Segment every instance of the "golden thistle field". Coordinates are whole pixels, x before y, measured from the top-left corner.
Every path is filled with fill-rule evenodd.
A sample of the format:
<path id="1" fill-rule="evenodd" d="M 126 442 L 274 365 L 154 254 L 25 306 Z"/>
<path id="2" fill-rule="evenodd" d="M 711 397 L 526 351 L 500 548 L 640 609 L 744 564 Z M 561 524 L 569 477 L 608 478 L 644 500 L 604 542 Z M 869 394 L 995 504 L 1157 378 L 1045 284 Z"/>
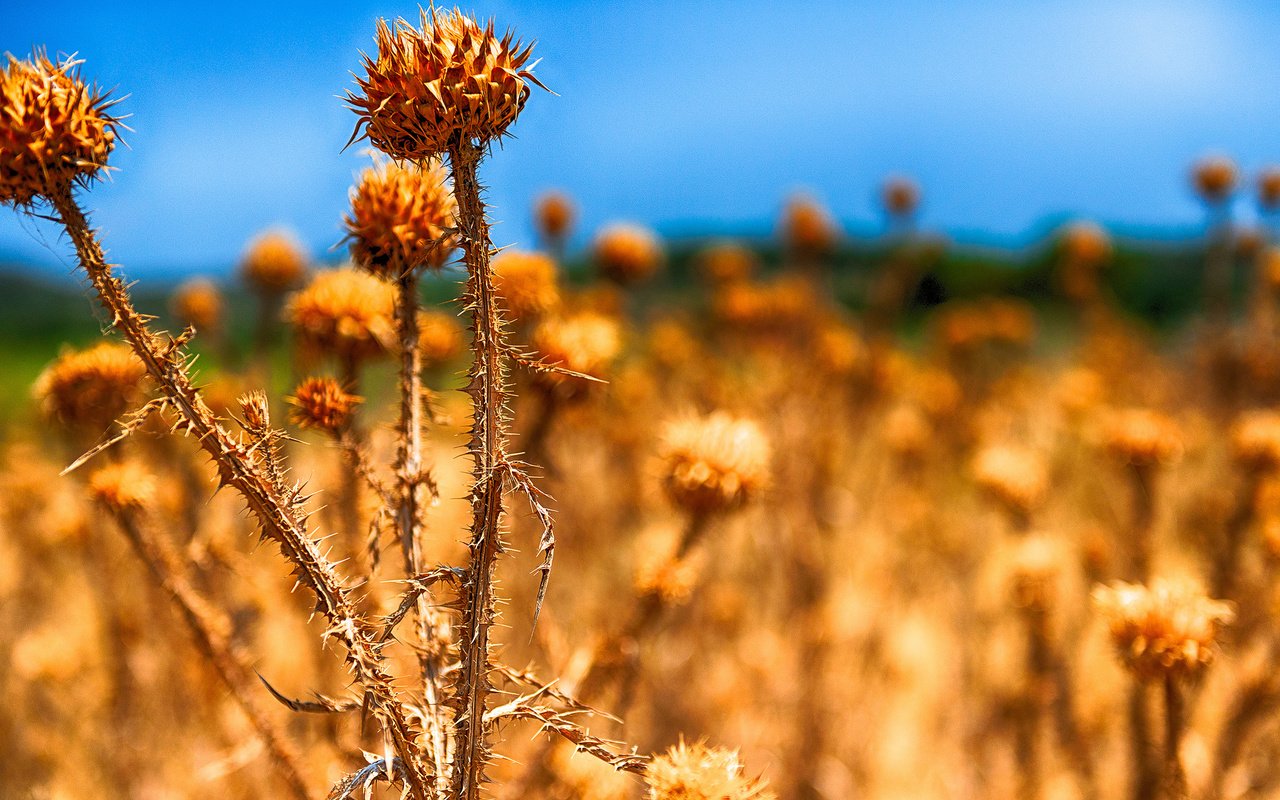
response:
<path id="1" fill-rule="evenodd" d="M 376 155 L 350 192 L 344 267 L 317 265 L 287 231 L 268 230 L 246 245 L 235 284 L 191 279 L 145 314 L 91 221 L 95 183 L 107 175 L 128 108 L 94 84 L 92 66 L 38 51 L 8 58 L 0 75 L 0 201 L 6 213 L 56 220 L 103 329 L 98 344 L 43 353 L 48 362 L 0 444 L 0 798 L 297 798 L 761 800 L 765 798 L 1211 800 L 1280 795 L 1280 253 L 1231 225 L 1228 200 L 1250 190 L 1264 215 L 1280 207 L 1280 171 L 1245 178 L 1224 158 L 1203 159 L 1190 174 L 1209 221 L 1194 263 L 1199 309 L 1159 335 L 1113 291 L 1121 249 L 1102 228 L 1082 221 L 1059 229 L 1044 252 L 1047 299 L 983 293 L 924 305 L 917 301 L 947 248 L 914 225 L 921 189 L 905 177 L 887 180 L 881 198 L 889 230 L 870 265 L 851 280 L 839 264 L 847 242 L 828 211 L 802 196 L 785 204 L 772 243 L 719 241 L 679 252 L 639 225 L 607 225 L 574 252 L 575 199 L 548 191 L 531 210 L 542 240 L 495 251 L 482 185 L 486 158 L 542 95 L 531 46 L 463 13 L 438 9 L 375 28 L 368 56 L 352 53 L 354 139 Z M 231 314 L 231 292 L 253 301 Z M 682 287 L 663 280 L 679 263 Z"/>

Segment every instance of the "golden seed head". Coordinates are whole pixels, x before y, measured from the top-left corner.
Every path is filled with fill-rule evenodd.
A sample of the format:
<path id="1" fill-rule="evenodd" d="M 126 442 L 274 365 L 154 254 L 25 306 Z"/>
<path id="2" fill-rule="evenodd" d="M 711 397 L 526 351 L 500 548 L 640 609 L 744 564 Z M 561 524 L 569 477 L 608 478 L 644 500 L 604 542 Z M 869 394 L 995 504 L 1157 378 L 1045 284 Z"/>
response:
<path id="1" fill-rule="evenodd" d="M 577 214 L 573 200 L 565 193 L 553 190 L 542 193 L 535 201 L 533 207 L 534 223 L 539 233 L 548 241 L 560 241 L 566 239 L 570 233 Z"/>
<path id="2" fill-rule="evenodd" d="M 108 112 L 113 104 L 105 92 L 85 83 L 78 71 L 79 62 L 67 57 L 55 65 L 44 52 L 37 51 L 28 60 L 19 60 L 11 55 L 0 77 L 0 203 L 26 207 L 55 187 L 68 188 L 89 183 L 107 169 L 107 160 L 115 145 L 121 122 Z"/>
<path id="3" fill-rule="evenodd" d="M 759 260 L 754 251 L 731 240 L 711 243 L 698 254 L 696 262 L 700 273 L 712 285 L 720 286 L 741 283 L 751 278 L 759 269 Z"/>
<path id="4" fill-rule="evenodd" d="M 801 258 L 817 258 L 829 255 L 834 248 L 839 237 L 838 228 L 829 211 L 815 200 L 807 196 L 799 195 L 790 199 L 785 206 L 780 223 L 779 232 L 784 245 L 791 253 Z"/>
<path id="5" fill-rule="evenodd" d="M 884 182 L 881 192 L 881 200 L 886 213 L 893 217 L 900 218 L 908 217 L 915 213 L 919 205 L 921 192 L 918 185 L 910 178 L 903 176 L 892 176 Z"/>
<path id="6" fill-rule="evenodd" d="M 499 39 L 491 20 L 484 26 L 459 10 L 434 9 L 421 11 L 421 28 L 401 18 L 393 24 L 379 19 L 375 36 L 377 55 L 362 58 L 366 76 L 357 78 L 358 92 L 348 92 L 348 104 L 359 117 L 356 129 L 378 149 L 397 160 L 418 161 L 447 152 L 451 144 L 489 142 L 504 134 L 520 113 L 534 85 L 542 86 L 531 71 L 532 45 L 525 46 L 509 31 Z"/>
<path id="7" fill-rule="evenodd" d="M 1271 211 L 1280 206 L 1280 167 L 1270 166 L 1265 168 L 1260 172 L 1257 182 L 1258 200 L 1259 204 L 1264 210 Z"/>
<path id="8" fill-rule="evenodd" d="M 1280 413 L 1264 410 L 1255 410 L 1243 413 L 1231 428 L 1231 442 L 1235 458 L 1242 465 L 1250 469 L 1266 472 L 1271 472 L 1280 467 Z"/>
<path id="9" fill-rule="evenodd" d="M 603 378 L 621 350 L 622 338 L 618 323 L 612 318 L 593 312 L 581 312 L 568 316 L 543 319 L 532 333 L 531 342 L 543 362 L 597 378 Z M 575 386 L 583 381 L 555 372 L 538 372 L 537 379 L 547 385 L 560 385 L 570 380 Z"/>
<path id="10" fill-rule="evenodd" d="M 1030 512 L 1042 503 L 1048 488 L 1048 474 L 1043 460 L 1034 453 L 1013 447 L 995 445 L 987 447 L 978 452 L 971 465 L 971 471 L 976 484 L 1000 503 L 1013 510 L 1022 513 Z"/>
<path id="11" fill-rule="evenodd" d="M 1043 610 L 1052 605 L 1056 591 L 1056 584 L 1061 574 L 1065 556 L 1063 549 L 1057 541 L 1042 534 L 1034 534 L 1023 539 L 1012 554 L 1011 573 L 1011 591 L 1014 602 L 1018 607 Z"/>
<path id="12" fill-rule="evenodd" d="M 639 225 L 624 223 L 616 223 L 603 228 L 596 237 L 593 247 L 593 259 L 597 267 L 605 277 L 621 285 L 630 285 L 649 279 L 662 267 L 665 259 L 661 243 L 654 231 Z"/>
<path id="13" fill-rule="evenodd" d="M 156 479 L 141 463 L 134 461 L 123 461 L 105 466 L 92 473 L 89 479 L 89 491 L 94 500 L 114 512 L 138 511 L 144 509 L 153 504 L 156 496 Z"/>
<path id="14" fill-rule="evenodd" d="M 399 164 L 389 161 L 366 168 L 351 194 L 351 208 L 344 218 L 352 259 L 359 266 L 381 277 L 393 279 L 412 269 L 440 269 L 448 262 L 457 245 L 456 237 L 445 232 L 454 226 L 456 203 L 449 184 L 448 172 L 436 159 L 429 159 L 421 167 L 409 163 Z"/>
<path id="15" fill-rule="evenodd" d="M 748 502 L 762 490 L 769 480 L 770 448 L 767 437 L 754 421 L 718 411 L 706 416 L 681 418 L 668 423 L 663 433 L 661 447 L 664 487 L 675 504 L 692 513 L 724 512 Z"/>
<path id="16" fill-rule="evenodd" d="M 505 308 L 514 319 L 536 318 L 558 307 L 560 300 L 557 266 L 554 260 L 544 253 L 513 250 L 503 250 L 492 262 L 495 288 L 502 299 Z"/>
<path id="17" fill-rule="evenodd" d="M 291 407 L 290 418 L 293 423 L 302 429 L 315 429 L 330 433 L 340 432 L 348 427 L 352 420 L 356 406 L 363 402 L 363 398 L 346 392 L 335 379 L 324 377 L 308 377 L 301 382 L 287 400 Z"/>
<path id="18" fill-rule="evenodd" d="M 1234 162 L 1229 158 L 1218 156 L 1210 156 L 1201 160 L 1194 165 L 1192 172 L 1192 182 L 1197 193 L 1207 202 L 1215 204 L 1227 200 L 1236 189 L 1238 178 L 1238 171 Z"/>
<path id="19" fill-rule="evenodd" d="M 419 341 L 419 350 L 425 367 L 432 367 L 446 363 L 459 355 L 465 346 L 464 331 L 457 317 L 451 313 L 435 310 L 423 310 L 418 313 Z"/>
<path id="20" fill-rule="evenodd" d="M 1177 424 L 1165 414 L 1148 409 L 1127 409 L 1116 412 L 1107 423 L 1104 432 L 1104 447 L 1112 456 L 1125 463 L 1144 468 L 1172 462 L 1180 458 L 1183 450 L 1182 434 Z"/>
<path id="21" fill-rule="evenodd" d="M 689 745 L 682 741 L 650 763 L 645 773 L 648 800 L 774 800 L 775 796 L 763 779 L 748 777 L 736 751 L 708 746 L 701 742 Z"/>
<path id="22" fill-rule="evenodd" d="M 303 348 L 314 354 L 329 353 L 356 360 L 382 355 L 394 347 L 394 324 L 395 286 L 371 274 L 348 267 L 320 272 L 307 287 L 293 295 L 286 308 L 286 317 L 295 330 Z"/>
<path id="23" fill-rule="evenodd" d="M 222 295 L 214 283 L 208 279 L 198 278 L 183 283 L 175 290 L 170 302 L 171 313 L 183 324 L 191 326 L 199 331 L 213 331 L 218 329 L 222 322 L 224 307 Z"/>
<path id="24" fill-rule="evenodd" d="M 63 352 L 35 381 L 34 394 L 47 416 L 73 428 L 100 429 L 107 427 L 133 405 L 140 395 L 146 370 L 127 345 L 104 341 L 85 350 Z"/>
<path id="25" fill-rule="evenodd" d="M 1064 259 L 1071 265 L 1096 268 L 1103 266 L 1111 259 L 1113 250 L 1111 238 L 1102 227 L 1091 221 L 1076 221 L 1065 226 L 1059 234 L 1058 245 Z"/>
<path id="26" fill-rule="evenodd" d="M 278 294 L 293 288 L 303 280 L 308 266 L 308 259 L 303 247 L 291 232 L 278 228 L 264 231 L 249 242 L 241 261 L 240 270 L 241 277 L 252 289 L 271 294 Z"/>
<path id="27" fill-rule="evenodd" d="M 1209 598 L 1194 582 L 1156 579 L 1148 586 L 1120 582 L 1096 588 L 1093 594 L 1094 603 L 1108 623 L 1111 638 L 1124 665 L 1140 680 L 1153 680 L 1169 677 L 1189 679 L 1199 675 L 1216 655 L 1218 634 L 1221 628 L 1232 621 L 1235 615 L 1231 603 Z"/>

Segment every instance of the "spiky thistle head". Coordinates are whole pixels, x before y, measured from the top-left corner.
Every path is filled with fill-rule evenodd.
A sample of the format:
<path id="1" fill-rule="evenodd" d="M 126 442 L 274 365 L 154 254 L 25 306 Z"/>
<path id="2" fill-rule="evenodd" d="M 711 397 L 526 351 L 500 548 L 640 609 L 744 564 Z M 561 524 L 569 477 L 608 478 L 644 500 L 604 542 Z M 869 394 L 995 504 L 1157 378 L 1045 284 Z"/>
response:
<path id="1" fill-rule="evenodd" d="M 1116 411 L 1108 421 L 1104 433 L 1104 447 L 1116 459 L 1138 468 L 1149 468 L 1175 461 L 1182 455 L 1183 443 L 1181 431 L 1176 422 L 1165 414 L 1150 409 L 1134 408 Z"/>
<path id="2" fill-rule="evenodd" d="M 1208 156 L 1196 162 L 1193 167 L 1191 177 L 1195 190 L 1205 202 L 1213 205 L 1220 204 L 1229 199 L 1236 189 L 1239 176 L 1236 164 L 1229 158 L 1222 156 Z"/>
<path id="3" fill-rule="evenodd" d="M 1149 586 L 1119 582 L 1096 588 L 1093 594 L 1094 603 L 1108 623 L 1111 639 L 1124 665 L 1139 679 L 1148 681 L 1169 677 L 1188 679 L 1198 676 L 1213 660 L 1218 648 L 1218 635 L 1222 627 L 1232 622 L 1235 616 L 1231 603 L 1210 598 L 1192 581 L 1155 579 Z"/>
<path id="4" fill-rule="evenodd" d="M 534 329 L 531 339 L 534 348 L 544 363 L 596 378 L 603 378 L 612 362 L 617 358 L 622 346 L 622 334 L 618 323 L 608 316 L 592 312 L 579 312 L 568 316 L 546 318 Z M 537 380 L 546 387 L 561 387 L 575 391 L 586 388 L 583 380 L 552 371 L 537 373 Z"/>
<path id="5" fill-rule="evenodd" d="M 733 285 L 749 280 L 759 269 L 759 259 L 752 250 L 736 242 L 730 241 L 719 241 L 709 245 L 697 255 L 697 265 L 700 273 L 708 282 L 715 286 Z"/>
<path id="6" fill-rule="evenodd" d="M 381 277 L 393 279 L 412 269 L 440 269 L 448 262 L 457 245 L 456 237 L 447 231 L 455 226 L 456 203 L 449 185 L 448 172 L 438 160 L 428 159 L 421 164 L 386 162 L 365 169 L 351 194 L 351 208 L 344 218 L 352 259 L 359 266 Z"/>
<path id="7" fill-rule="evenodd" d="M 494 284 L 505 308 L 513 319 L 526 319 L 535 318 L 555 309 L 561 301 L 556 263 L 550 256 L 539 252 L 512 250 L 505 250 L 493 259 L 492 264 Z"/>
<path id="8" fill-rule="evenodd" d="M 286 309 L 286 317 L 294 329 L 303 348 L 312 354 L 331 353 L 346 359 L 361 360 L 384 354 L 394 346 L 394 321 L 395 289 L 393 285 L 371 274 L 348 267 L 319 272 L 310 284 L 291 298 Z"/>
<path id="9" fill-rule="evenodd" d="M 689 416 L 669 422 L 663 431 L 660 452 L 663 465 L 663 483 L 668 495 L 676 505 L 692 514 L 728 511 L 742 505 L 755 497 L 768 483 L 770 475 L 770 447 L 767 437 L 756 422 L 720 410 L 706 416 Z"/>
<path id="10" fill-rule="evenodd" d="M 247 245 L 240 264 L 240 276 L 250 287 L 265 294 L 279 294 L 295 287 L 304 279 L 308 265 L 308 258 L 303 247 L 294 234 L 284 228 L 273 228 L 264 231 L 253 238 Z"/>
<path id="11" fill-rule="evenodd" d="M 1264 210 L 1273 211 L 1280 207 L 1280 167 L 1274 166 L 1268 166 L 1261 171 L 1257 180 L 1258 203 Z"/>
<path id="12" fill-rule="evenodd" d="M 80 62 L 69 56 L 55 63 L 41 50 L 22 61 L 8 54 L 6 67 L 0 74 L 0 203 L 26 207 L 53 190 L 88 184 L 108 170 L 107 162 L 123 124 L 109 112 L 114 103 L 107 92 L 85 82 L 79 73 Z"/>
<path id="13" fill-rule="evenodd" d="M 561 191 L 551 190 L 543 193 L 536 198 L 533 205 L 533 217 L 535 226 L 540 235 L 546 240 L 554 242 L 566 239 L 570 233 L 577 215 L 575 204 L 569 195 Z"/>
<path id="14" fill-rule="evenodd" d="M 794 195 L 785 205 L 780 223 L 779 232 L 784 246 L 796 257 L 807 259 L 826 257 L 834 249 L 839 237 L 838 228 L 828 209 L 813 198 L 805 195 Z"/>
<path id="15" fill-rule="evenodd" d="M 1280 468 L 1280 413 L 1267 410 L 1255 410 L 1243 413 L 1231 428 L 1231 443 L 1235 458 L 1245 468 L 1262 472 L 1273 472 Z"/>
<path id="16" fill-rule="evenodd" d="M 656 233 L 644 226 L 628 223 L 615 223 L 600 229 L 593 246 L 593 260 L 602 275 L 620 285 L 630 285 L 649 279 L 662 267 L 665 259 L 662 245 Z"/>
<path id="17" fill-rule="evenodd" d="M 920 203 L 920 189 L 918 184 L 907 176 L 890 176 L 883 184 L 881 190 L 881 202 L 886 213 L 891 217 L 901 219 L 909 217 L 914 214 Z"/>
<path id="18" fill-rule="evenodd" d="M 221 325 L 224 307 L 222 294 L 213 282 L 204 278 L 197 278 L 185 282 L 176 289 L 170 301 L 170 309 L 175 318 L 183 324 L 191 326 L 200 331 L 216 331 Z"/>
<path id="19" fill-rule="evenodd" d="M 776 796 L 763 779 L 748 777 L 737 752 L 723 748 L 707 746 L 703 741 L 690 745 L 682 740 L 652 761 L 645 772 L 648 800 L 774 800 Z"/>
<path id="20" fill-rule="evenodd" d="M 68 350 L 43 371 L 34 384 L 34 394 L 47 416 L 71 427 L 84 429 L 105 428 L 122 415 L 141 396 L 146 369 L 127 345 L 111 342 L 103 342 L 84 350 Z"/>
<path id="21" fill-rule="evenodd" d="M 440 310 L 423 310 L 418 313 L 419 343 L 419 350 L 425 367 L 433 367 L 446 363 L 458 356 L 465 346 L 464 330 L 455 315 Z"/>
<path id="22" fill-rule="evenodd" d="M 379 19 L 375 36 L 377 54 L 363 57 L 364 77 L 356 77 L 358 91 L 348 92 L 347 102 L 358 117 L 355 135 L 368 138 L 372 145 L 396 160 L 416 161 L 446 153 L 452 144 L 487 143 L 503 135 L 522 110 L 534 84 L 545 89 L 532 72 L 532 45 L 523 45 L 511 31 L 497 37 L 492 19 L 483 26 L 463 11 L 432 8 L 421 12 L 420 28 L 401 18 L 394 23 Z"/>
<path id="23" fill-rule="evenodd" d="M 290 420 L 302 429 L 313 429 L 333 434 L 345 430 L 351 423 L 357 406 L 363 402 L 363 398 L 345 391 L 337 381 L 328 377 L 307 377 L 295 389 L 293 395 L 287 398 L 290 408 Z"/>
<path id="24" fill-rule="evenodd" d="M 106 508 L 117 513 L 141 511 L 154 503 L 156 495 L 156 478 L 138 461 L 127 460 L 104 466 L 92 473 L 89 479 L 89 491 L 94 500 Z"/>

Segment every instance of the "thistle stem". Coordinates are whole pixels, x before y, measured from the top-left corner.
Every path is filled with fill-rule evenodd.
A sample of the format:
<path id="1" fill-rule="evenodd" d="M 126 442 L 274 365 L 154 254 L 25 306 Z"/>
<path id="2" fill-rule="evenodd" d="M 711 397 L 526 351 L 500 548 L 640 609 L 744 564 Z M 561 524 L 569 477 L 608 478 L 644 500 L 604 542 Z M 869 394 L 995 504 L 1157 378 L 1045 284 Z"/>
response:
<path id="1" fill-rule="evenodd" d="M 460 239 L 468 274 L 464 297 L 471 318 L 473 360 L 466 390 L 473 402 L 473 417 L 468 448 L 474 462 L 468 568 L 461 600 L 461 658 L 455 690 L 455 750 L 451 789 L 457 800 L 477 800 L 485 780 L 485 767 L 489 754 L 487 739 L 489 728 L 484 719 L 491 686 L 488 679 L 490 629 L 495 618 L 494 569 L 502 548 L 499 531 L 506 446 L 504 341 L 492 278 L 490 237 L 478 176 L 482 147 L 460 139 L 451 145 L 449 152 Z"/>

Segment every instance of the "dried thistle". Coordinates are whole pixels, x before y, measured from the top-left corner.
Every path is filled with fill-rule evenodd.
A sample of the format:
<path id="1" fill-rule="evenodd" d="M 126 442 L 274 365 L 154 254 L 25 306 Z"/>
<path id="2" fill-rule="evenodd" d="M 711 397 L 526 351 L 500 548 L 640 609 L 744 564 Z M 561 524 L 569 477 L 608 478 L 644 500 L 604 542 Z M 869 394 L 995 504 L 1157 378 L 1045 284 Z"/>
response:
<path id="1" fill-rule="evenodd" d="M 602 228 L 593 243 L 592 259 L 602 275 L 616 283 L 624 286 L 642 282 L 652 277 L 662 266 L 665 258 L 660 240 L 652 230 L 639 225 L 627 223 L 616 223 Z"/>
<path id="2" fill-rule="evenodd" d="M 1137 408 L 1121 410 L 1114 413 L 1106 424 L 1103 443 L 1106 450 L 1119 461 L 1140 468 L 1149 468 L 1173 462 L 1180 458 L 1183 450 L 1182 434 L 1178 426 L 1169 416 L 1153 410 Z"/>
<path id="3" fill-rule="evenodd" d="M 1236 190 L 1238 179 L 1238 169 L 1231 159 L 1221 156 L 1208 156 L 1199 161 L 1193 166 L 1191 176 L 1192 185 L 1201 198 L 1210 205 L 1218 205 L 1224 203 Z"/>
<path id="4" fill-rule="evenodd" d="M 1265 473 L 1273 472 L 1280 468 L 1280 413 L 1264 410 L 1257 410 L 1243 413 L 1230 430 L 1232 450 L 1237 462 L 1249 470 Z"/>
<path id="5" fill-rule="evenodd" d="M 505 309 L 515 321 L 534 319 L 557 308 L 561 302 L 556 263 L 552 258 L 542 253 L 513 250 L 505 250 L 492 261 L 495 287 L 502 300 Z"/>
<path id="6" fill-rule="evenodd" d="M 434 9 L 421 11 L 420 28 L 402 19 L 392 24 L 380 19 L 375 36 L 377 56 L 362 59 L 366 77 L 357 77 L 358 92 L 348 92 L 347 102 L 359 117 L 353 138 L 366 137 L 375 147 L 396 159 L 414 162 L 445 153 L 459 141 L 487 143 L 503 135 L 521 112 L 531 91 L 530 84 L 543 86 L 532 74 L 532 45 L 525 46 L 509 32 L 500 38 L 495 35 L 493 21 L 482 27 L 476 20 L 458 10 Z"/>
<path id="7" fill-rule="evenodd" d="M 80 61 L 67 57 L 54 64 L 43 51 L 37 51 L 27 60 L 19 60 L 10 54 L 0 80 L 0 150 L 0 203 L 16 206 L 29 206 L 39 197 L 46 196 L 50 186 L 86 186 L 107 171 L 107 160 L 116 143 L 122 122 L 109 112 L 115 102 L 98 87 L 86 84 L 79 74 Z"/>
<path id="8" fill-rule="evenodd" d="M 1043 500 L 1048 488 L 1048 474 L 1043 460 L 1030 451 L 1013 447 L 996 445 L 983 448 L 973 459 L 971 469 L 975 483 L 1009 511 L 1016 520 L 1024 520 Z"/>
<path id="9" fill-rule="evenodd" d="M 697 265 L 701 275 L 714 286 L 736 284 L 749 280 L 759 269 L 759 259 L 753 251 L 743 245 L 730 241 L 713 242 L 697 254 Z"/>
<path id="10" fill-rule="evenodd" d="M 344 220 L 353 260 L 359 266 L 384 279 L 393 280 L 412 269 L 439 269 L 447 263 L 456 247 L 456 239 L 446 230 L 453 227 L 456 205 L 448 184 L 447 170 L 434 159 L 427 159 L 420 165 L 385 162 L 366 169 L 351 194 L 350 209 Z"/>
<path id="11" fill-rule="evenodd" d="M 563 192 L 551 190 L 543 193 L 533 203 L 533 216 L 535 226 L 546 245 L 555 253 L 562 255 L 565 243 L 570 236 L 577 214 L 572 198 Z"/>
<path id="12" fill-rule="evenodd" d="M 68 350 L 43 371 L 34 384 L 33 392 L 47 416 L 73 428 L 103 430 L 135 404 L 142 392 L 142 382 L 146 374 L 145 368 L 127 345 L 109 342 L 103 342 L 81 351 Z"/>
<path id="13" fill-rule="evenodd" d="M 115 512 L 125 512 L 140 511 L 151 506 L 155 501 L 157 486 L 155 477 L 139 462 L 130 460 L 113 463 L 96 470 L 89 478 L 89 491 L 94 499 L 108 509 Z"/>
<path id="14" fill-rule="evenodd" d="M 358 361 L 385 354 L 395 346 L 394 326 L 395 286 L 367 273 L 350 268 L 341 268 L 318 273 L 308 286 L 291 297 L 285 312 L 303 347 L 314 354 L 332 353 L 340 358 Z"/>
<path id="15" fill-rule="evenodd" d="M 224 306 L 222 295 L 214 283 L 208 279 L 198 278 L 183 283 L 175 291 L 170 302 L 171 311 L 178 321 L 199 331 L 216 332 L 221 328 Z"/>
<path id="16" fill-rule="evenodd" d="M 280 295 L 301 283 L 307 271 L 308 259 L 304 249 L 294 234 L 284 228 L 274 228 L 262 232 L 249 242 L 240 263 L 240 274 L 245 283 L 256 291 L 268 295 Z"/>
<path id="17" fill-rule="evenodd" d="M 430 310 L 418 313 L 418 346 L 425 367 L 436 367 L 447 363 L 455 358 L 464 350 L 466 342 L 463 329 L 455 315 L 446 312 Z"/>
<path id="18" fill-rule="evenodd" d="M 291 407 L 290 420 L 302 429 L 314 429 L 333 434 L 344 430 L 351 424 L 356 406 L 363 402 L 363 398 L 349 393 L 342 388 L 335 379 L 324 377 L 310 377 L 305 379 L 296 387 L 292 396 L 286 399 Z"/>
<path id="19" fill-rule="evenodd" d="M 756 496 L 769 481 L 770 448 L 767 438 L 755 422 L 720 411 L 704 417 L 687 417 L 670 422 L 663 432 L 661 450 L 664 489 L 675 504 L 695 515 L 725 511 L 738 507 Z"/>
<path id="20" fill-rule="evenodd" d="M 1111 638 L 1123 663 L 1139 680 L 1150 681 L 1171 676 L 1186 680 L 1195 678 L 1213 661 L 1218 649 L 1219 630 L 1235 618 L 1231 603 L 1210 599 L 1194 582 L 1157 579 L 1148 586 L 1120 582 L 1096 588 L 1093 594 L 1094 603 L 1107 621 Z"/>
<path id="21" fill-rule="evenodd" d="M 827 209 L 812 198 L 802 195 L 791 197 L 784 208 L 779 231 L 784 247 L 797 258 L 804 261 L 818 260 L 827 256 L 834 250 L 839 236 L 837 225 Z"/>
<path id="22" fill-rule="evenodd" d="M 689 745 L 681 741 L 651 763 L 645 773 L 649 800 L 772 800 L 776 797 L 763 779 L 748 777 L 736 751 L 709 746 L 701 742 Z"/>
<path id="23" fill-rule="evenodd" d="M 917 211 L 920 201 L 920 188 L 916 182 L 905 176 L 892 176 L 884 181 L 881 191 L 881 203 L 887 215 L 894 219 L 905 219 L 910 217 Z"/>
<path id="24" fill-rule="evenodd" d="M 618 323 L 608 317 L 588 311 L 568 316 L 548 318 L 539 323 L 532 336 L 532 343 L 543 363 L 573 372 L 603 379 L 609 366 L 620 353 L 622 340 Z M 537 372 L 537 379 L 541 384 L 551 387 L 566 385 L 575 389 L 583 388 L 584 381 L 553 370 Z"/>

